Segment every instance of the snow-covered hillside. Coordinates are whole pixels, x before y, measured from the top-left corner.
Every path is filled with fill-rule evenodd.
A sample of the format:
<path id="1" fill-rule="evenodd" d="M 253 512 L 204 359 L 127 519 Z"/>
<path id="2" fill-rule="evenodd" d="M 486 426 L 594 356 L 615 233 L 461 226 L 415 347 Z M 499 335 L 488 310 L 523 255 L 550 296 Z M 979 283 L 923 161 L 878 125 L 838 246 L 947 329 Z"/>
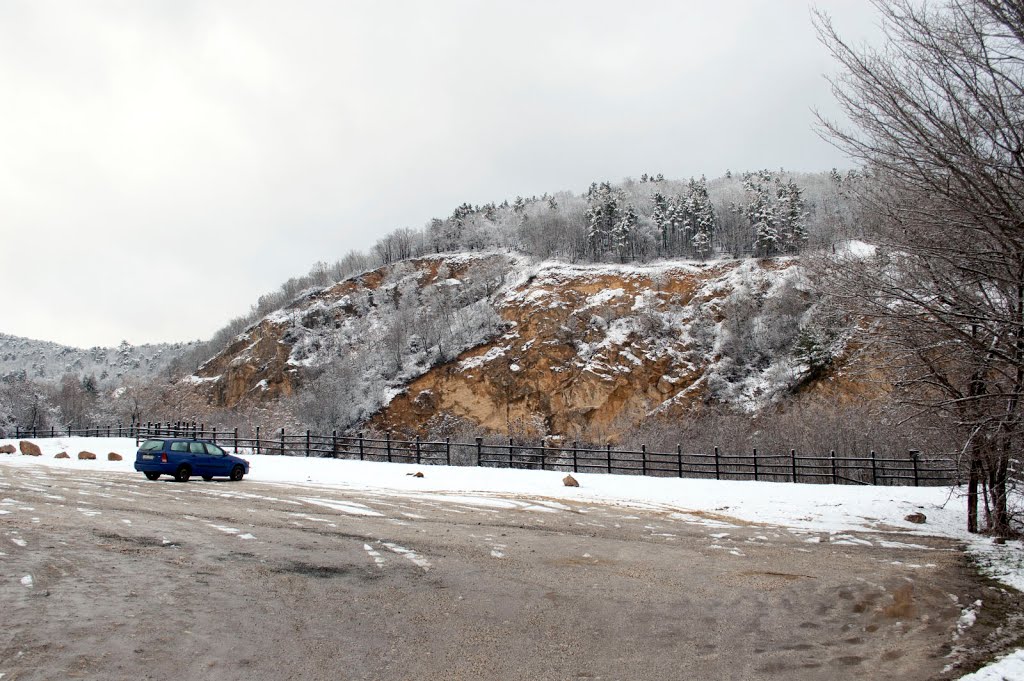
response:
<path id="1" fill-rule="evenodd" d="M 113 348 L 96 347 L 84 349 L 0 333 L 0 379 L 8 377 L 23 377 L 33 381 L 58 382 L 65 374 L 71 374 L 79 378 L 92 377 L 100 382 L 131 377 L 145 379 L 156 377 L 166 370 L 168 366 L 191 348 L 195 343 L 156 344 L 135 346 L 126 341 Z"/>
<path id="2" fill-rule="evenodd" d="M 246 402 L 271 400 L 295 394 L 306 404 L 306 422 L 323 427 L 350 425 L 371 415 L 414 378 L 488 339 L 504 327 L 491 302 L 520 258 L 503 254 L 487 253 L 423 258 L 401 262 L 324 287 L 307 290 L 288 305 L 263 317 L 234 339 L 223 351 L 202 365 L 189 381 L 219 406 L 234 407 Z"/>
<path id="3" fill-rule="evenodd" d="M 355 425 L 371 417 L 378 426 L 419 430 L 434 419 L 454 417 L 496 431 L 514 421 L 537 433 L 570 435 L 596 427 L 608 431 L 629 427 L 652 414 L 685 411 L 693 402 L 722 401 L 752 412 L 765 406 L 810 374 L 812 361 L 829 361 L 841 345 L 842 327 L 829 326 L 816 311 L 813 287 L 795 258 L 667 262 L 645 265 L 535 263 L 524 257 L 487 253 L 430 256 L 390 265 L 325 288 L 312 289 L 252 325 L 189 380 L 219 407 L 296 395 L 305 423 L 330 429 Z"/>
<path id="4" fill-rule="evenodd" d="M 547 261 L 518 273 L 493 303 L 507 326 L 505 332 L 416 379 L 376 417 L 376 422 L 391 428 L 413 429 L 445 413 L 499 431 L 511 421 L 524 424 L 527 432 L 573 436 L 589 431 L 618 432 L 656 414 L 675 415 L 705 401 L 721 401 L 751 412 L 767 406 L 810 374 L 809 355 L 801 351 L 801 339 L 812 339 L 819 361 L 829 360 L 841 350 L 842 327 L 828 326 L 816 312 L 813 287 L 795 258 L 765 260 L 676 261 L 647 265 L 574 265 Z"/>

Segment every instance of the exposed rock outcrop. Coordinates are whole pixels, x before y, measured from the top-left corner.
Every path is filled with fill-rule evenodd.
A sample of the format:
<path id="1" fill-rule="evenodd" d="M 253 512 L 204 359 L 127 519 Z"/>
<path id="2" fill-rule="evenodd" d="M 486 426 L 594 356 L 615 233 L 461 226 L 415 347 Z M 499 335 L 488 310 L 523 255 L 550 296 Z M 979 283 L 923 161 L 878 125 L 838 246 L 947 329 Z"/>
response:
<path id="1" fill-rule="evenodd" d="M 361 423 L 380 430 L 424 434 L 448 420 L 495 432 L 516 431 L 527 437 L 547 436 L 611 438 L 653 416 L 682 417 L 710 401 L 722 401 L 753 413 L 783 393 L 801 386 L 802 376 L 811 375 L 794 351 L 796 337 L 814 301 L 796 258 L 661 263 L 649 265 L 572 265 L 550 262 L 537 265 L 499 254 L 424 257 L 396 264 L 300 296 L 293 303 L 256 323 L 189 379 L 216 406 L 235 407 L 251 401 L 257 404 L 308 389 L 323 371 L 339 371 L 334 386 L 346 387 L 374 372 L 379 379 L 339 398 L 337 387 L 324 398 L 351 411 L 340 427 Z M 487 313 L 496 320 L 442 348 L 446 339 Z"/>

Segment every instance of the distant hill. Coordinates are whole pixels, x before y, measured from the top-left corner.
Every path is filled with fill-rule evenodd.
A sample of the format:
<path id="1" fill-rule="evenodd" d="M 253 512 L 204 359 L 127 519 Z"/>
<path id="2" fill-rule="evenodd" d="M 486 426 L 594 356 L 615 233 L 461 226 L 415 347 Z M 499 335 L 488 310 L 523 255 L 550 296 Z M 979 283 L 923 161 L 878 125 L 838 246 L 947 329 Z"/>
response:
<path id="1" fill-rule="evenodd" d="M 47 341 L 36 340 L 0 333 L 0 379 L 21 378 L 43 383 L 57 383 L 65 374 L 72 374 L 80 378 L 93 377 L 102 383 L 127 378 L 149 379 L 158 377 L 165 372 L 197 343 L 188 343 L 133 345 L 125 341 L 118 346 L 109 348 L 99 347 L 84 349 L 66 346 Z"/>

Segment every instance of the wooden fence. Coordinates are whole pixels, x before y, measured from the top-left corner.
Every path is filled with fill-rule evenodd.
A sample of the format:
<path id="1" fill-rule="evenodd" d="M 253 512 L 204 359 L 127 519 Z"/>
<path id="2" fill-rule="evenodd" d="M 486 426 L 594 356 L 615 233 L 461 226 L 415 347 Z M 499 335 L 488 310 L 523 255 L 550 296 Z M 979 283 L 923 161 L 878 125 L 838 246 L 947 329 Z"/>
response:
<path id="1" fill-rule="evenodd" d="M 954 458 L 926 457 L 911 449 L 905 456 L 879 455 L 874 451 L 862 456 L 837 456 L 833 450 L 826 455 L 798 454 L 793 448 L 783 453 L 724 453 L 716 446 L 712 453 L 685 453 L 680 444 L 671 452 L 649 451 L 645 444 L 638 450 L 618 449 L 608 445 L 597 447 L 575 442 L 561 447 L 478 438 L 471 442 L 407 440 L 384 437 L 366 437 L 363 433 L 322 435 L 309 432 L 287 433 L 284 428 L 266 432 L 257 426 L 250 435 L 240 435 L 238 428 L 227 430 L 195 423 L 148 423 L 73 429 L 16 429 L 15 438 L 72 436 L 136 438 L 191 437 L 211 441 L 236 452 L 247 451 L 257 454 L 340 458 L 428 465 L 451 465 L 690 478 L 831 484 L 942 486 L 960 483 L 959 471 Z"/>

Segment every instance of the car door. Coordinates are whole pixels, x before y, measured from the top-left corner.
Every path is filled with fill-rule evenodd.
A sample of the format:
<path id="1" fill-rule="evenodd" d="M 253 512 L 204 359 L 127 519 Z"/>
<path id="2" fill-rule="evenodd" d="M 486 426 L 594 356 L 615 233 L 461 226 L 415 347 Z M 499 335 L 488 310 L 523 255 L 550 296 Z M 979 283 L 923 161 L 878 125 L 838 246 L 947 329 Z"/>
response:
<path id="1" fill-rule="evenodd" d="M 189 442 L 189 450 L 192 460 L 192 467 L 194 475 L 206 476 L 215 475 L 214 468 L 203 442 Z"/>
<path id="2" fill-rule="evenodd" d="M 189 452 L 189 443 L 184 441 L 170 441 L 170 454 L 168 464 L 169 472 L 173 472 L 180 464 L 185 463 L 193 466 L 192 457 Z"/>
<path id="3" fill-rule="evenodd" d="M 217 471 L 213 475 L 222 475 L 226 476 L 230 474 L 231 461 L 228 459 L 227 454 L 223 449 L 216 445 L 207 442 L 206 447 L 208 453 L 211 467 Z"/>

